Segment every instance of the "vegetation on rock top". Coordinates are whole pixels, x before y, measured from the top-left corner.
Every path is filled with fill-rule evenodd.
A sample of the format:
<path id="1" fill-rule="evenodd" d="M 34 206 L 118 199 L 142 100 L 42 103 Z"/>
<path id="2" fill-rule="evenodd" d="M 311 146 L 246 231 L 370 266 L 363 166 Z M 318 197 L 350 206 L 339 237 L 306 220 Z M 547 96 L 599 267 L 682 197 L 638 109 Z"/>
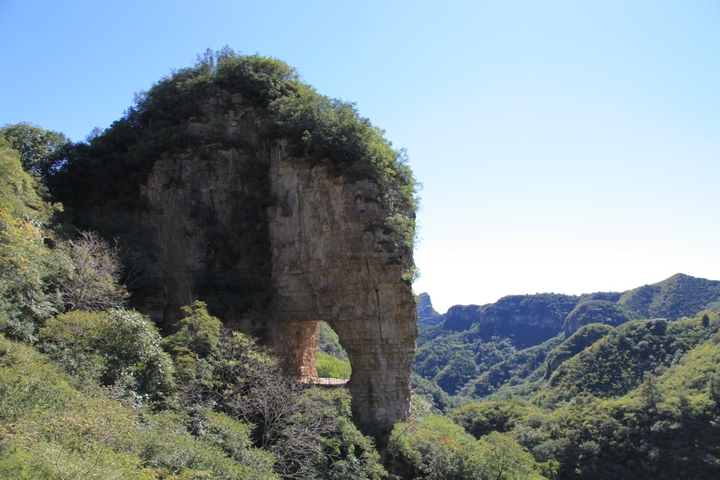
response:
<path id="1" fill-rule="evenodd" d="M 381 130 L 359 115 L 353 104 L 321 95 L 301 81 L 296 71 L 280 60 L 254 55 L 239 55 L 227 47 L 217 52 L 207 51 L 193 67 L 181 69 L 160 81 L 147 91 L 136 95 L 136 104 L 128 109 L 123 117 L 85 143 L 76 144 L 68 148 L 61 169 L 57 164 L 48 170 L 48 185 L 61 202 L 77 211 L 106 204 L 113 210 L 137 209 L 138 193 L 154 163 L 164 156 L 193 152 L 202 158 L 212 150 L 250 147 L 252 136 L 231 134 L 229 116 L 239 105 L 250 110 L 243 114 L 265 145 L 253 145 L 255 149 L 262 150 L 280 140 L 287 145 L 291 154 L 308 162 L 327 165 L 332 172 L 350 182 L 368 178 L 379 186 L 382 194 L 379 200 L 387 210 L 386 227 L 395 234 L 397 248 L 411 253 L 415 236 L 416 184 L 404 151 L 393 149 Z M 196 122 L 208 122 L 215 134 L 208 134 L 207 128 L 198 133 L 192 128 Z M 213 106 L 214 112 L 208 116 L 206 106 Z"/>

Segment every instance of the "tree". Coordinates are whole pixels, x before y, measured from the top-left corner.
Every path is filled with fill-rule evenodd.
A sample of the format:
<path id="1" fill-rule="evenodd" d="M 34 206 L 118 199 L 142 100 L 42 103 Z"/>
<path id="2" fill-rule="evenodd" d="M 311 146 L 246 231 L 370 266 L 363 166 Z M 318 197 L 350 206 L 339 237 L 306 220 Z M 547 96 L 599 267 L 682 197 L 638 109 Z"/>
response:
<path id="1" fill-rule="evenodd" d="M 32 124 L 23 122 L 16 124 L 4 126 L 0 131 L 15 149 L 20 152 L 24 170 L 33 171 L 46 177 L 58 168 L 64 159 L 71 142 L 61 133 L 44 129 Z"/>
<path id="2" fill-rule="evenodd" d="M 462 387 L 465 383 L 476 375 L 477 367 L 476 363 L 472 356 L 465 353 L 467 352 L 462 352 L 455 355 L 438 374 L 435 378 L 436 383 L 445 391 L 450 394 L 455 394 L 458 388 Z"/>
<path id="3" fill-rule="evenodd" d="M 105 386 L 116 387 L 122 394 L 145 395 L 154 400 L 163 400 L 173 391 L 173 366 L 170 357 L 161 347 L 162 339 L 154 325 L 148 318 L 135 311 L 115 309 L 110 311 L 94 312 L 75 311 L 59 315 L 49 320 L 44 328 L 40 330 L 43 350 L 81 386 L 94 382 Z"/>
<path id="4" fill-rule="evenodd" d="M 511 433 L 502 434 L 497 432 L 493 432 L 478 441 L 477 454 L 471 455 L 469 462 L 477 480 L 523 480 L 542 477 L 535 472 L 535 461 L 532 456 L 513 440 Z"/>
<path id="5" fill-rule="evenodd" d="M 46 227 L 54 208 L 45 203 L 38 194 L 38 182 L 22 169 L 18 153 L 11 149 L 5 139 L 0 136 L 0 332 L 14 339 L 33 340 L 36 327 L 43 324 L 46 319 L 62 310 L 63 305 L 60 290 L 69 270 L 69 257 L 60 249 L 49 249 L 53 235 Z"/>
<path id="6" fill-rule="evenodd" d="M 411 424 L 399 423 L 395 425 L 388 444 L 386 465 L 388 472 L 401 478 L 419 478 L 443 480 L 460 480 L 474 478 L 468 467 L 468 456 L 476 447 L 475 439 L 449 418 L 437 415 L 429 415 Z"/>
<path id="7" fill-rule="evenodd" d="M 217 318 L 209 314 L 205 302 L 199 301 L 195 301 L 192 305 L 183 307 L 182 310 L 187 316 L 178 322 L 180 328 L 178 332 L 166 338 L 166 345 L 171 349 L 177 352 L 184 349 L 199 357 L 207 357 L 216 352 L 221 337 L 222 325 L 221 321 Z"/>
<path id="8" fill-rule="evenodd" d="M 73 273 L 62 289 L 63 297 L 68 310 L 99 311 L 122 307 L 128 295 L 127 290 L 119 282 L 122 267 L 119 259 L 118 250 L 93 232 L 80 232 L 78 239 L 69 243 L 69 253 L 73 263 Z"/>

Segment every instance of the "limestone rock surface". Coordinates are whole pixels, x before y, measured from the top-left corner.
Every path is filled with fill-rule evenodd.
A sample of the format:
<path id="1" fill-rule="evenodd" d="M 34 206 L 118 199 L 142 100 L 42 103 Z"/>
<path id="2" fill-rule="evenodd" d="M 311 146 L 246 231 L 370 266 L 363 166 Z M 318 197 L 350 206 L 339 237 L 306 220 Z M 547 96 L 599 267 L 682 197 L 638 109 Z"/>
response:
<path id="1" fill-rule="evenodd" d="M 180 308 L 199 298 L 206 301 L 214 314 L 233 327 L 256 336 L 273 347 L 288 372 L 304 380 L 317 377 L 315 364 L 320 322 L 327 322 L 336 331 L 353 367 L 349 384 L 355 418 L 364 429 L 390 429 L 395 422 L 408 417 L 410 410 L 410 367 L 414 359 L 417 337 L 417 308 L 407 279 L 413 252 L 396 249 L 386 223 L 388 211 L 381 201 L 381 188 L 369 180 L 350 180 L 332 171 L 330 165 L 292 156 L 283 142 L 260 140 L 255 112 L 244 104 L 242 96 L 221 92 L 203 107 L 204 115 L 194 118 L 191 126 L 195 134 L 210 139 L 205 144 L 181 153 L 166 154 L 156 160 L 141 191 L 143 210 L 136 213 L 142 226 L 139 233 L 151 246 L 152 263 L 149 270 L 154 291 L 139 299 L 157 321 L 169 330 L 181 315 Z"/>

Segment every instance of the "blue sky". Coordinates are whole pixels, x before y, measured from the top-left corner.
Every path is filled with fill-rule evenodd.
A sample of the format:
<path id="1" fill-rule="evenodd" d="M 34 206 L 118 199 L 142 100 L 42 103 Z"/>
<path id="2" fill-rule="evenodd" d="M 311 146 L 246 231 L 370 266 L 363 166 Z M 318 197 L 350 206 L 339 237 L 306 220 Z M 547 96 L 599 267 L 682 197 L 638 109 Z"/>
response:
<path id="1" fill-rule="evenodd" d="M 693 1 L 349 1 L 72 1 L 0 0 L 0 125 L 27 121 L 81 140 L 95 127 L 106 128 L 132 104 L 134 93 L 148 88 L 173 69 L 193 65 L 197 54 L 227 45 L 243 53 L 276 57 L 296 68 L 304 80 L 323 94 L 356 103 L 360 113 L 382 128 L 395 147 L 407 149 L 414 172 L 423 185 L 416 261 L 422 273 L 415 292 L 429 291 L 439 312 L 455 304 L 490 303 L 505 295 L 547 292 L 576 294 L 601 290 L 619 291 L 658 281 L 678 272 L 720 280 L 720 1 Z"/>

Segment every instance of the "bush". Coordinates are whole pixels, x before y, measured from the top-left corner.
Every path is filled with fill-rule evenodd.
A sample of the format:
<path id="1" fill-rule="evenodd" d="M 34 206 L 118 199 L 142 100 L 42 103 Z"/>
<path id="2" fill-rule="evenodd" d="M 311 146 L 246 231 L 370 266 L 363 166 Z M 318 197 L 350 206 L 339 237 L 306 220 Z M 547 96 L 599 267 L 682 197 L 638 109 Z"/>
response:
<path id="1" fill-rule="evenodd" d="M 119 257 L 119 250 L 93 232 L 86 231 L 80 233 L 77 239 L 67 243 L 66 248 L 73 264 L 72 272 L 62 286 L 63 299 L 68 310 L 100 311 L 123 307 L 125 301 L 128 295 L 124 286 L 119 283 L 122 267 Z"/>
<path id="2" fill-rule="evenodd" d="M 51 243 L 52 234 L 45 229 L 55 209 L 40 196 L 41 186 L 34 178 L 22 169 L 18 154 L 10 148 L 0 134 L 0 332 L 11 338 L 28 341 L 35 341 L 35 330 L 44 324 L 45 320 L 62 310 L 63 304 L 60 289 L 71 269 L 69 258 L 59 249 L 52 250 L 45 245 L 46 239 Z"/>
<path id="3" fill-rule="evenodd" d="M 330 378 L 349 379 L 351 375 L 351 366 L 349 362 L 343 361 L 322 352 L 318 352 L 317 356 L 316 367 L 318 376 L 322 378 Z"/>
<path id="4" fill-rule="evenodd" d="M 221 336 L 222 324 L 219 319 L 209 314 L 205 303 L 201 301 L 195 301 L 191 306 L 187 306 L 182 309 L 186 316 L 178 322 L 179 331 L 165 339 L 166 346 L 177 354 L 184 351 L 202 358 L 210 356 L 216 352 Z"/>
<path id="5" fill-rule="evenodd" d="M 511 432 L 517 424 L 535 413 L 535 409 L 531 407 L 525 406 L 509 401 L 488 401 L 486 402 L 466 404 L 452 412 L 451 417 L 454 421 L 460 425 L 469 433 L 478 439 L 494 431 L 502 433 Z"/>
<path id="6" fill-rule="evenodd" d="M 48 321 L 46 327 L 41 330 L 42 348 L 60 366 L 72 376 L 78 386 L 91 382 L 107 386 L 115 386 L 126 392 L 155 401 L 166 398 L 174 388 L 172 363 L 170 357 L 161 348 L 161 337 L 152 323 L 138 312 L 125 310 L 113 310 L 108 312 L 86 312 L 76 311 L 60 315 Z"/>
<path id="7" fill-rule="evenodd" d="M 393 430 L 388 444 L 386 465 L 390 473 L 401 477 L 414 479 L 418 478 L 444 480 L 449 479 L 464 479 L 473 478 L 467 464 L 469 454 L 475 447 L 475 439 L 445 416 L 430 415 L 413 424 L 398 423 Z"/>

